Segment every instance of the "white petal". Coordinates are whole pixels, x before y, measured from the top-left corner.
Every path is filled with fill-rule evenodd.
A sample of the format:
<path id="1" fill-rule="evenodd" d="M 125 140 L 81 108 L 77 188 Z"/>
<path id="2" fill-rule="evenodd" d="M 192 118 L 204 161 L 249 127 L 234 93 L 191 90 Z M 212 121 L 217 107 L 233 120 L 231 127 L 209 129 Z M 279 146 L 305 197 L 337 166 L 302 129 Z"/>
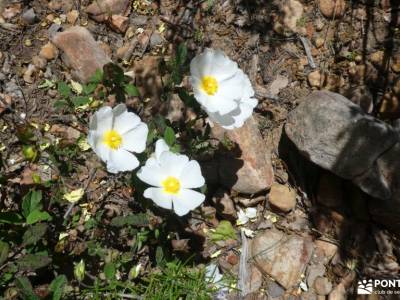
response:
<path id="1" fill-rule="evenodd" d="M 128 112 L 125 104 L 120 104 L 113 108 L 114 121 L 113 122 L 113 129 L 117 131 L 118 133 L 122 135 L 127 132 L 138 126 L 140 122 L 140 118 L 134 113 L 132 112 Z"/>
<path id="2" fill-rule="evenodd" d="M 250 80 L 247 75 L 244 74 L 244 86 L 243 90 L 242 99 L 244 99 L 253 98 L 255 94 L 254 90 L 250 81 Z"/>
<path id="3" fill-rule="evenodd" d="M 257 209 L 253 207 L 250 207 L 245 209 L 245 214 L 249 219 L 253 219 L 257 217 Z"/>
<path id="4" fill-rule="evenodd" d="M 249 99 L 245 99 L 241 100 L 240 106 L 236 109 L 228 114 L 222 115 L 218 113 L 212 113 L 208 111 L 207 112 L 209 116 L 210 120 L 220 125 L 225 129 L 231 130 L 235 128 L 240 128 L 244 123 L 253 113 L 253 108 L 258 104 L 257 99 L 251 98 Z"/>
<path id="5" fill-rule="evenodd" d="M 206 110 L 209 116 L 210 120 L 220 125 L 224 128 L 226 129 L 227 128 L 233 127 L 234 123 L 235 125 L 235 120 L 233 116 L 240 114 L 240 107 L 237 108 L 228 114 L 222 115 L 216 112 L 214 113 L 210 112 L 207 110 Z"/>
<path id="6" fill-rule="evenodd" d="M 149 188 L 144 191 L 144 197 L 151 199 L 159 206 L 166 209 L 172 209 L 172 197 L 169 195 L 163 192 L 164 191 L 160 188 Z"/>
<path id="7" fill-rule="evenodd" d="M 148 132 L 148 128 L 146 124 L 142 122 L 140 122 L 140 124 L 122 135 L 123 139 L 122 145 L 121 147 L 126 150 L 131 151 L 138 153 L 140 153 L 144 151 L 146 147 L 146 144 Z"/>
<path id="8" fill-rule="evenodd" d="M 159 161 L 160 166 L 164 173 L 168 176 L 175 176 L 173 177 L 179 178 L 182 172 L 182 171 L 188 162 L 189 160 L 187 156 L 173 153 L 168 151 L 165 151 L 161 153 Z"/>
<path id="9" fill-rule="evenodd" d="M 202 204 L 205 199 L 205 195 L 195 191 L 188 189 L 181 189 L 178 195 L 173 195 L 173 206 L 174 210 L 177 215 L 182 216 L 186 214 L 191 210 L 192 210 Z"/>
<path id="10" fill-rule="evenodd" d="M 148 166 L 159 165 L 158 162 L 155 157 L 152 156 L 148 158 L 145 164 L 145 166 Z"/>
<path id="11" fill-rule="evenodd" d="M 214 53 L 213 60 L 213 64 L 212 71 L 211 75 L 216 77 L 218 81 L 222 81 L 227 79 L 235 75 L 235 74 L 238 70 L 238 66 L 237 63 L 231 60 L 220 50 L 215 50 Z"/>
<path id="12" fill-rule="evenodd" d="M 215 52 L 211 49 L 205 49 L 205 51 L 193 58 L 190 64 L 190 71 L 192 76 L 200 78 L 204 76 L 205 75 L 211 75 L 213 57 Z"/>
<path id="13" fill-rule="evenodd" d="M 181 183 L 181 187 L 184 188 L 198 188 L 204 185 L 205 181 L 203 176 L 202 175 L 200 166 L 198 162 L 194 160 L 192 160 L 187 163 L 183 169 L 181 174 L 179 178 Z"/>
<path id="14" fill-rule="evenodd" d="M 91 117 L 91 119 L 89 125 L 89 130 L 97 136 L 102 136 L 104 132 L 111 129 L 112 127 L 113 115 L 111 107 L 105 106 L 101 108 Z"/>
<path id="15" fill-rule="evenodd" d="M 160 158 L 161 153 L 165 151 L 169 151 L 169 147 L 166 143 L 164 139 L 158 139 L 155 145 L 155 156 L 158 161 Z"/>
<path id="16" fill-rule="evenodd" d="M 108 161 L 107 162 L 107 170 L 111 173 L 115 173 L 119 172 L 130 171 L 138 167 L 139 166 L 139 162 L 137 158 L 131 153 L 121 148 L 117 150 L 111 150 L 110 153 L 110 157 Z"/>
<path id="17" fill-rule="evenodd" d="M 249 218 L 248 218 L 243 210 L 239 208 L 238 217 L 238 219 L 236 221 L 236 225 L 242 225 L 246 224 L 249 220 Z"/>
<path id="18" fill-rule="evenodd" d="M 165 172 L 161 169 L 160 165 L 156 163 L 152 164 L 148 164 L 146 161 L 146 165 L 141 168 L 137 173 L 138 178 L 142 181 L 148 184 L 153 186 L 160 187 L 162 186 L 161 182 L 165 179 L 166 175 Z"/>
<path id="19" fill-rule="evenodd" d="M 237 109 L 238 105 L 238 104 L 233 98 L 221 97 L 218 98 L 216 94 L 215 96 L 209 97 L 210 99 L 208 104 L 209 105 L 205 107 L 212 112 L 217 112 L 221 114 L 221 115 L 226 114 L 233 111 L 233 110 Z"/>
<path id="20" fill-rule="evenodd" d="M 237 108 L 238 104 L 234 99 L 241 95 L 241 90 L 239 89 L 236 90 L 236 93 L 228 94 L 231 92 L 224 92 L 228 87 L 225 86 L 222 90 L 222 92 L 219 90 L 215 95 L 211 96 L 205 93 L 199 86 L 200 84 L 198 80 L 193 80 L 192 82 L 195 100 L 198 102 L 210 112 L 218 112 L 221 114 L 225 114 Z M 226 95 L 221 94 L 225 93 Z"/>
<path id="21" fill-rule="evenodd" d="M 217 99 L 221 99 L 221 98 L 225 99 L 234 100 L 239 100 L 242 98 L 244 87 L 245 89 L 246 84 L 245 77 L 244 73 L 240 70 L 238 70 L 238 72 L 232 77 L 223 81 L 218 82 L 219 86 L 218 87 L 217 93 L 213 96 Z"/>
<path id="22" fill-rule="evenodd" d="M 98 139 L 92 147 L 92 148 L 94 151 L 100 158 L 103 162 L 107 162 L 110 159 L 111 151 L 113 151 L 102 142 L 102 138 L 100 139 Z"/>

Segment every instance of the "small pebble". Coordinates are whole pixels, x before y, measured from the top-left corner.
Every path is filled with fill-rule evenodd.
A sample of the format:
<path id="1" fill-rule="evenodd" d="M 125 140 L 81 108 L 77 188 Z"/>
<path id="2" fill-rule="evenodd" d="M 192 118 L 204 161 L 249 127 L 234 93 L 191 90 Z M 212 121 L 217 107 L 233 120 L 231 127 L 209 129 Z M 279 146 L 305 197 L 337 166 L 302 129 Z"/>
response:
<path id="1" fill-rule="evenodd" d="M 30 25 L 34 24 L 37 20 L 37 18 L 33 8 L 31 8 L 27 10 L 22 14 L 22 19 L 24 23 Z"/>

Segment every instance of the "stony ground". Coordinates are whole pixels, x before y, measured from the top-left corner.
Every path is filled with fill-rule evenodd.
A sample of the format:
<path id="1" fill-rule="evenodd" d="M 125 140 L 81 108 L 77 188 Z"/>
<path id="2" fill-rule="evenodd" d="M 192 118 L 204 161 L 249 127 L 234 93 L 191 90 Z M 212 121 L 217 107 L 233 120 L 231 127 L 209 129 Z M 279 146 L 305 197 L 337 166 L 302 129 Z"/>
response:
<path id="1" fill-rule="evenodd" d="M 63 299 L 161 299 L 169 296 L 149 292 L 149 275 L 165 270 L 163 261 L 186 261 L 192 273 L 214 261 L 224 275 L 226 288 L 214 297 L 237 299 L 354 299 L 357 279 L 382 277 L 393 278 L 399 275 L 400 190 L 398 133 L 400 113 L 400 5 L 395 1 L 298 0 L 276 1 L 200 1 L 144 0 L 62 1 L 58 0 L 0 1 L 0 169 L 0 289 L 5 299 L 57 299 L 54 277 L 59 279 Z M 181 219 L 148 203 L 138 195 L 141 188 L 132 174 L 110 175 L 85 142 L 89 117 L 100 106 L 122 101 L 150 124 L 154 139 L 164 134 L 166 127 L 174 129 L 181 151 L 200 161 L 207 183 L 207 199 L 201 208 Z M 204 114 L 189 105 L 188 61 L 206 47 L 221 49 L 249 75 L 259 101 L 254 116 L 239 130 L 227 131 L 208 124 Z M 24 203 L 40 197 L 40 214 L 34 221 L 26 219 Z M 123 71 L 136 90 L 120 94 L 115 76 Z M 72 206 L 65 196 L 77 189 L 84 189 L 84 197 Z M 83 280 L 76 275 L 77 263 L 85 261 L 86 270 Z M 187 291 L 168 297 L 197 299 Z M 335 94 L 310 94 L 317 90 L 326 90 L 344 95 L 344 100 Z M 104 67 L 103 78 L 95 80 L 96 70 Z M 374 295 L 374 299 L 391 297 Z"/>

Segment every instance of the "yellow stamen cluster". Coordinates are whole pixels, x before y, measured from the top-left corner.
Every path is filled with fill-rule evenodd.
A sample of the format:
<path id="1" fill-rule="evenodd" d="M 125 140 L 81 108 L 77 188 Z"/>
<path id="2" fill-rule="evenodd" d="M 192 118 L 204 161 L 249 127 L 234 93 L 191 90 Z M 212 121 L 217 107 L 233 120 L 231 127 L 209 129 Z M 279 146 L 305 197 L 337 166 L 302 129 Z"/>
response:
<path id="1" fill-rule="evenodd" d="M 172 176 L 168 176 L 163 182 L 162 180 L 162 185 L 164 189 L 165 192 L 169 194 L 176 194 L 179 192 L 180 188 L 180 183 L 178 179 Z"/>
<path id="2" fill-rule="evenodd" d="M 103 143 L 113 150 L 116 150 L 121 146 L 122 142 L 122 137 L 117 131 L 113 130 L 107 130 L 103 135 Z"/>
<path id="3" fill-rule="evenodd" d="M 218 83 L 214 76 L 204 76 L 201 81 L 201 89 L 206 93 L 211 96 L 215 94 L 218 90 Z"/>

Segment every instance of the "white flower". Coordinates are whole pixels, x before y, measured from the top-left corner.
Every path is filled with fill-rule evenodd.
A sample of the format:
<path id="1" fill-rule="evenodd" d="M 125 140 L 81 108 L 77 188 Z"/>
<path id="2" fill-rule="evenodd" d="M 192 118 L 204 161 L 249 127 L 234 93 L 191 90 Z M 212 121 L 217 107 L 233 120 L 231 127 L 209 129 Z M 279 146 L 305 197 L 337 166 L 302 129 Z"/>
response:
<path id="1" fill-rule="evenodd" d="M 182 216 L 200 205 L 204 201 L 205 197 L 202 193 L 192 190 L 194 188 L 198 188 L 204 185 L 205 181 L 201 173 L 200 165 L 194 160 L 189 161 L 188 157 L 170 152 L 168 147 L 163 140 L 159 140 L 156 144 L 155 154 L 147 160 L 145 165 L 138 171 L 137 175 L 139 179 L 153 187 L 147 188 L 144 192 L 144 197 L 151 199 L 159 206 L 166 209 L 173 209 L 177 215 Z"/>
<path id="2" fill-rule="evenodd" d="M 246 208 L 243 212 L 243 210 L 239 208 L 238 217 L 236 223 L 238 226 L 246 224 L 251 219 L 255 219 L 257 215 L 257 209 L 255 208 Z"/>
<path id="3" fill-rule="evenodd" d="M 141 121 L 137 115 L 127 111 L 125 104 L 120 104 L 112 109 L 107 106 L 100 108 L 92 117 L 89 126 L 88 142 L 97 155 L 107 164 L 107 170 L 112 173 L 116 173 L 122 171 L 130 171 L 140 166 L 136 156 L 130 152 L 142 153 L 145 149 L 148 131 L 147 125 Z"/>
<path id="4" fill-rule="evenodd" d="M 204 52 L 194 58 L 191 62 L 190 68 L 191 72 L 191 81 L 196 99 L 206 111 L 212 121 L 218 123 L 225 129 L 232 129 L 240 127 L 244 124 L 245 120 L 251 116 L 254 108 L 257 104 L 257 100 L 254 97 L 254 92 L 249 79 L 238 67 L 236 63 L 232 61 L 219 50 L 206 49 Z"/>

